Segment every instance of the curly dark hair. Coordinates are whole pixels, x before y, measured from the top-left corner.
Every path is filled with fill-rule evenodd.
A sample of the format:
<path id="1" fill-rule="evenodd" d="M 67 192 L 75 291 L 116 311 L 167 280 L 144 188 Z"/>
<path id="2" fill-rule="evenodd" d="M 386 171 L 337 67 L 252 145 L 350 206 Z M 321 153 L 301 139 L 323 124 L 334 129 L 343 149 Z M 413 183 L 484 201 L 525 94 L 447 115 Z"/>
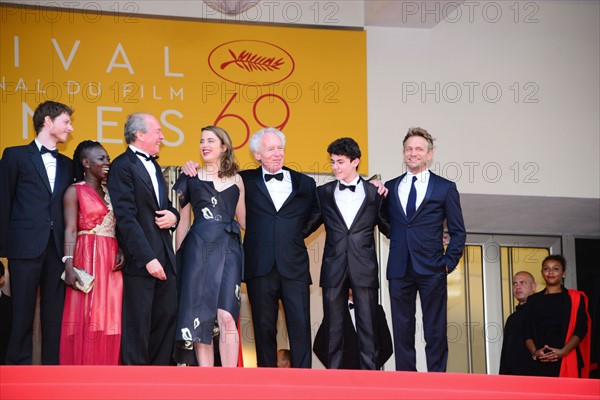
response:
<path id="1" fill-rule="evenodd" d="M 73 165 L 74 169 L 75 181 L 78 182 L 83 181 L 84 177 L 84 167 L 82 162 L 87 156 L 89 150 L 93 148 L 104 148 L 99 142 L 90 140 L 85 140 L 80 142 L 74 152 L 73 157 Z"/>
<path id="2" fill-rule="evenodd" d="M 563 269 L 563 271 L 566 271 L 566 260 L 562 255 L 556 254 L 554 255 L 550 255 L 545 258 L 544 259 L 542 262 L 542 266 L 543 266 L 545 262 L 551 260 L 556 261 L 562 265 Z"/>
<path id="3" fill-rule="evenodd" d="M 358 143 L 354 139 L 347 137 L 337 139 L 328 146 L 327 151 L 330 154 L 334 154 L 340 156 L 346 156 L 352 161 L 355 159 L 360 159 L 361 153 Z"/>

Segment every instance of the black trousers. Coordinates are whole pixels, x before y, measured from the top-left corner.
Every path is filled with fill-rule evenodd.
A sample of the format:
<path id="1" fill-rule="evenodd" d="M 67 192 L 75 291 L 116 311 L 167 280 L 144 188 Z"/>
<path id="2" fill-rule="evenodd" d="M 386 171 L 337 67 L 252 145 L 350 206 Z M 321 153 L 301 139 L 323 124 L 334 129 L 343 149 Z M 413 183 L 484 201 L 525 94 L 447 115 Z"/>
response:
<path id="1" fill-rule="evenodd" d="M 42 354 L 42 365 L 59 365 L 59 352 L 60 336 L 65 294 L 65 285 L 60 277 L 65 267 L 60 259 L 51 233 L 45 250 L 40 257 L 33 259 L 9 259 L 12 305 L 12 327 L 6 357 L 6 364 L 13 365 L 30 365 L 32 361 L 33 340 L 40 340 L 40 337 L 33 337 L 33 324 L 37 299 L 38 287 L 40 292 L 40 307 Z"/>
<path id="2" fill-rule="evenodd" d="M 277 367 L 277 322 L 280 298 L 283 305 L 290 344 L 290 350 L 291 366 L 295 368 L 311 368 L 312 362 L 310 318 L 309 282 L 288 279 L 281 277 L 275 265 L 272 270 L 265 276 L 254 278 L 246 282 L 253 320 L 257 360 L 258 367 Z"/>
<path id="3" fill-rule="evenodd" d="M 177 316 L 177 296 L 176 281 L 171 264 L 163 266 L 168 280 L 162 281 L 150 276 L 141 276 L 124 273 L 123 278 L 124 285 L 123 302 L 123 324 L 121 350 L 121 357 L 123 365 L 170 365 L 174 346 L 176 320 Z"/>
<path id="4" fill-rule="evenodd" d="M 356 331 L 358 347 L 357 352 L 360 356 L 360 369 L 376 370 L 377 352 L 376 348 L 377 326 L 376 316 L 378 301 L 378 288 L 361 287 L 352 285 L 353 299 L 356 322 Z M 344 332 L 345 323 L 344 319 L 349 317 L 348 306 L 348 294 L 350 286 L 350 281 L 347 276 L 343 284 L 337 287 L 323 287 L 323 299 L 324 317 L 327 321 L 328 333 L 328 368 L 335 369 L 343 368 Z"/>

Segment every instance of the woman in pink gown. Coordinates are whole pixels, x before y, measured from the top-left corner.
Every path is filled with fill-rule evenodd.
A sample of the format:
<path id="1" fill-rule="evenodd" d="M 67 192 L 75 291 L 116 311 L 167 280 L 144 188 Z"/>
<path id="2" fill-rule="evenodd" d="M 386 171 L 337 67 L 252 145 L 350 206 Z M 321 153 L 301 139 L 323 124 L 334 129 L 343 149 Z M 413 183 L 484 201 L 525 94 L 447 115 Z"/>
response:
<path id="1" fill-rule="evenodd" d="M 115 220 L 105 183 L 109 168 L 109 157 L 105 149 L 97 142 L 86 140 L 78 145 L 73 158 L 77 183 L 70 186 L 64 194 L 65 234 L 64 252 L 66 293 L 61 332 L 60 351 L 60 365 L 118 365 L 120 357 L 122 295 L 123 287 L 121 269 L 122 260 L 115 237 Z M 83 269 L 95 278 L 93 289 L 87 294 L 77 289 L 75 285 L 78 278 L 72 267 Z"/>

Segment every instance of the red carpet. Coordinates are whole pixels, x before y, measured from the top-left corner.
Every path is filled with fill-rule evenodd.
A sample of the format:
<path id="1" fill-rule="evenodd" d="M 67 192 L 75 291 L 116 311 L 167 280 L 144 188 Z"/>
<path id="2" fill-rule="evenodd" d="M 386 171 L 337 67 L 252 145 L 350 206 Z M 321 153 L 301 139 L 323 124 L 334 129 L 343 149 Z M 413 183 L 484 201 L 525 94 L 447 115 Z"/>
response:
<path id="1" fill-rule="evenodd" d="M 56 367 L 28 366 L 24 367 L 0 367 L 0 399 L 152 399 L 230 398 L 241 399 L 482 399 L 583 399 L 598 400 L 600 395 L 600 381 L 557 378 L 539 378 L 456 374 L 364 371 L 236 368 L 238 369 L 177 367 Z"/>

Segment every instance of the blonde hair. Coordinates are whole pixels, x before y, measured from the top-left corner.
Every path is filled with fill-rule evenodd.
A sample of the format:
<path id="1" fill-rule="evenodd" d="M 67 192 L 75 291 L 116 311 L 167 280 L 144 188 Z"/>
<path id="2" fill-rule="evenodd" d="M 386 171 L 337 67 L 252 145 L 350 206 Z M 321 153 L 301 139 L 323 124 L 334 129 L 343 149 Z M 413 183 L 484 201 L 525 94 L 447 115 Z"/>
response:
<path id="1" fill-rule="evenodd" d="M 434 143 L 433 143 L 435 139 L 424 129 L 419 127 L 413 127 L 408 129 L 408 131 L 403 141 L 403 146 L 405 143 L 410 137 L 417 136 L 424 138 L 428 143 L 428 151 L 432 151 L 434 148 Z"/>

